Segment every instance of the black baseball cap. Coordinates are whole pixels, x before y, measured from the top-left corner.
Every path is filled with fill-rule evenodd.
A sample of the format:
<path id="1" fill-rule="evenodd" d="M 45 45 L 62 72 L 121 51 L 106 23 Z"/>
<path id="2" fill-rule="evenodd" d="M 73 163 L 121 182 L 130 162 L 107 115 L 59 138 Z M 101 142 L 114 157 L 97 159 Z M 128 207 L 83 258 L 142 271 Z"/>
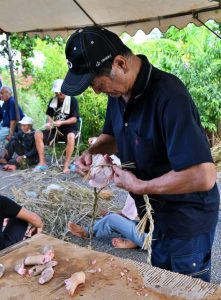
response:
<path id="1" fill-rule="evenodd" d="M 61 88 L 61 91 L 63 94 L 73 96 L 81 94 L 85 90 L 86 90 L 91 83 L 93 79 L 105 63 L 112 60 L 119 54 L 125 46 L 119 37 L 114 33 L 106 29 L 101 27 L 94 26 L 92 27 L 86 27 L 78 30 L 70 36 L 67 42 L 65 51 L 66 55 L 67 62 L 69 70 L 65 78 Z"/>

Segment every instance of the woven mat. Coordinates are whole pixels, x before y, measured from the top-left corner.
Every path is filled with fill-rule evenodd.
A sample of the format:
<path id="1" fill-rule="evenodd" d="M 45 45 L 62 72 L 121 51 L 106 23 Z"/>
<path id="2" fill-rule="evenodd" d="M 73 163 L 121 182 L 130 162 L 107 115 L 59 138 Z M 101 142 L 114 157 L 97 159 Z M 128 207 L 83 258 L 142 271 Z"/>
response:
<path id="1" fill-rule="evenodd" d="M 144 285 L 149 288 L 151 288 L 163 294 L 170 296 L 174 296 L 182 298 L 188 300 L 198 300 L 205 299 L 209 295 L 214 293 L 218 289 L 217 285 L 205 282 L 199 279 L 195 279 L 189 276 L 184 275 L 172 272 L 155 267 L 149 265 L 145 263 L 142 263 L 131 260 L 127 261 L 131 262 L 138 268 L 144 279 Z"/>

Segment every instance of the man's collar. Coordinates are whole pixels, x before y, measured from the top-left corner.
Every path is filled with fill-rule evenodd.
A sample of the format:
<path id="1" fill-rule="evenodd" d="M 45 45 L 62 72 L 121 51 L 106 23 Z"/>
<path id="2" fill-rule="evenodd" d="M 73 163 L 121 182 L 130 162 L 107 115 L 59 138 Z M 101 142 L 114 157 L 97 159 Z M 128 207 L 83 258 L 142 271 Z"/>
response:
<path id="1" fill-rule="evenodd" d="M 133 87 L 131 96 L 129 102 L 133 101 L 132 102 L 137 100 L 143 93 L 146 88 L 147 88 L 151 74 L 152 70 L 152 65 L 151 65 L 145 55 L 138 55 L 138 56 L 142 61 L 140 72 L 139 72 Z"/>

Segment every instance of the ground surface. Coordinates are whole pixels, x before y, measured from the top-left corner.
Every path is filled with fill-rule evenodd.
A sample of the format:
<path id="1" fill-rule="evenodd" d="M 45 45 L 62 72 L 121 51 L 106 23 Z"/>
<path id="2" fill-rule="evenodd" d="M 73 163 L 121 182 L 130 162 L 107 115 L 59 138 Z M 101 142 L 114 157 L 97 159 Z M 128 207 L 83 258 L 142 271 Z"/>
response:
<path id="1" fill-rule="evenodd" d="M 95 250 L 112 254 L 123 258 L 127 258 L 141 262 L 146 262 L 146 252 L 139 249 L 126 250 L 120 249 L 114 249 L 111 245 L 110 240 L 104 240 L 94 239 L 92 247 Z M 212 283 L 221 283 L 221 222 L 221 210 L 219 214 L 219 219 L 216 231 L 215 239 L 213 247 L 212 256 Z M 15 173 L 12 174 L 7 172 L 0 171 L 0 194 L 8 195 L 11 196 L 11 194 L 7 192 L 10 188 L 10 186 L 15 185 L 21 186 L 23 179 Z M 69 240 L 81 246 L 87 246 L 89 242 L 76 237 L 71 237 Z M 122 207 L 126 197 L 126 193 L 119 190 L 118 192 L 118 196 L 116 200 Z M 217 183 L 221 191 L 221 171 L 217 177 Z M 81 179 L 76 176 L 70 175 L 69 180 L 79 181 L 80 183 Z M 64 180 L 68 180 L 65 176 L 69 176 L 64 174 Z M 35 176 L 33 173 L 33 177 Z M 31 178 L 28 179 L 31 180 Z"/>

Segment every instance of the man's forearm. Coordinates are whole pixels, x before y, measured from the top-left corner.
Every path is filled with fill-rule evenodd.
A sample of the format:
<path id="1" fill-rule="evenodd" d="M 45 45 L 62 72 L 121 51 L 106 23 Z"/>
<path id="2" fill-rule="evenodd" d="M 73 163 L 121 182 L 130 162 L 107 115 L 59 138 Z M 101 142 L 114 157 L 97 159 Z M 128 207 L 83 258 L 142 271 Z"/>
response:
<path id="1" fill-rule="evenodd" d="M 9 135 L 12 136 L 13 136 L 16 126 L 17 122 L 16 120 L 11 120 L 10 123 L 10 128 Z"/>
<path id="2" fill-rule="evenodd" d="M 107 154 L 111 155 L 116 153 L 117 151 L 117 146 L 115 140 L 115 139 L 113 136 L 105 134 L 101 134 L 97 139 L 95 143 L 89 148 L 85 151 L 87 151 L 91 154 Z"/>
<path id="3" fill-rule="evenodd" d="M 26 221 L 32 225 L 38 228 L 39 228 L 43 227 L 43 223 L 40 217 L 41 216 L 39 216 L 35 213 L 30 211 L 23 207 L 22 207 L 17 216 L 16 217 Z"/>
<path id="4" fill-rule="evenodd" d="M 178 172 L 172 171 L 157 178 L 147 181 L 143 181 L 138 179 L 134 184 L 133 190 L 138 194 L 178 194 L 195 192 L 202 191 L 206 191 L 210 190 L 214 186 L 216 179 L 216 172 L 214 164 L 210 163 L 203 163 Z"/>
<path id="5" fill-rule="evenodd" d="M 77 118 L 76 117 L 72 117 L 66 120 L 62 120 L 62 125 L 71 125 L 77 123 Z"/>

